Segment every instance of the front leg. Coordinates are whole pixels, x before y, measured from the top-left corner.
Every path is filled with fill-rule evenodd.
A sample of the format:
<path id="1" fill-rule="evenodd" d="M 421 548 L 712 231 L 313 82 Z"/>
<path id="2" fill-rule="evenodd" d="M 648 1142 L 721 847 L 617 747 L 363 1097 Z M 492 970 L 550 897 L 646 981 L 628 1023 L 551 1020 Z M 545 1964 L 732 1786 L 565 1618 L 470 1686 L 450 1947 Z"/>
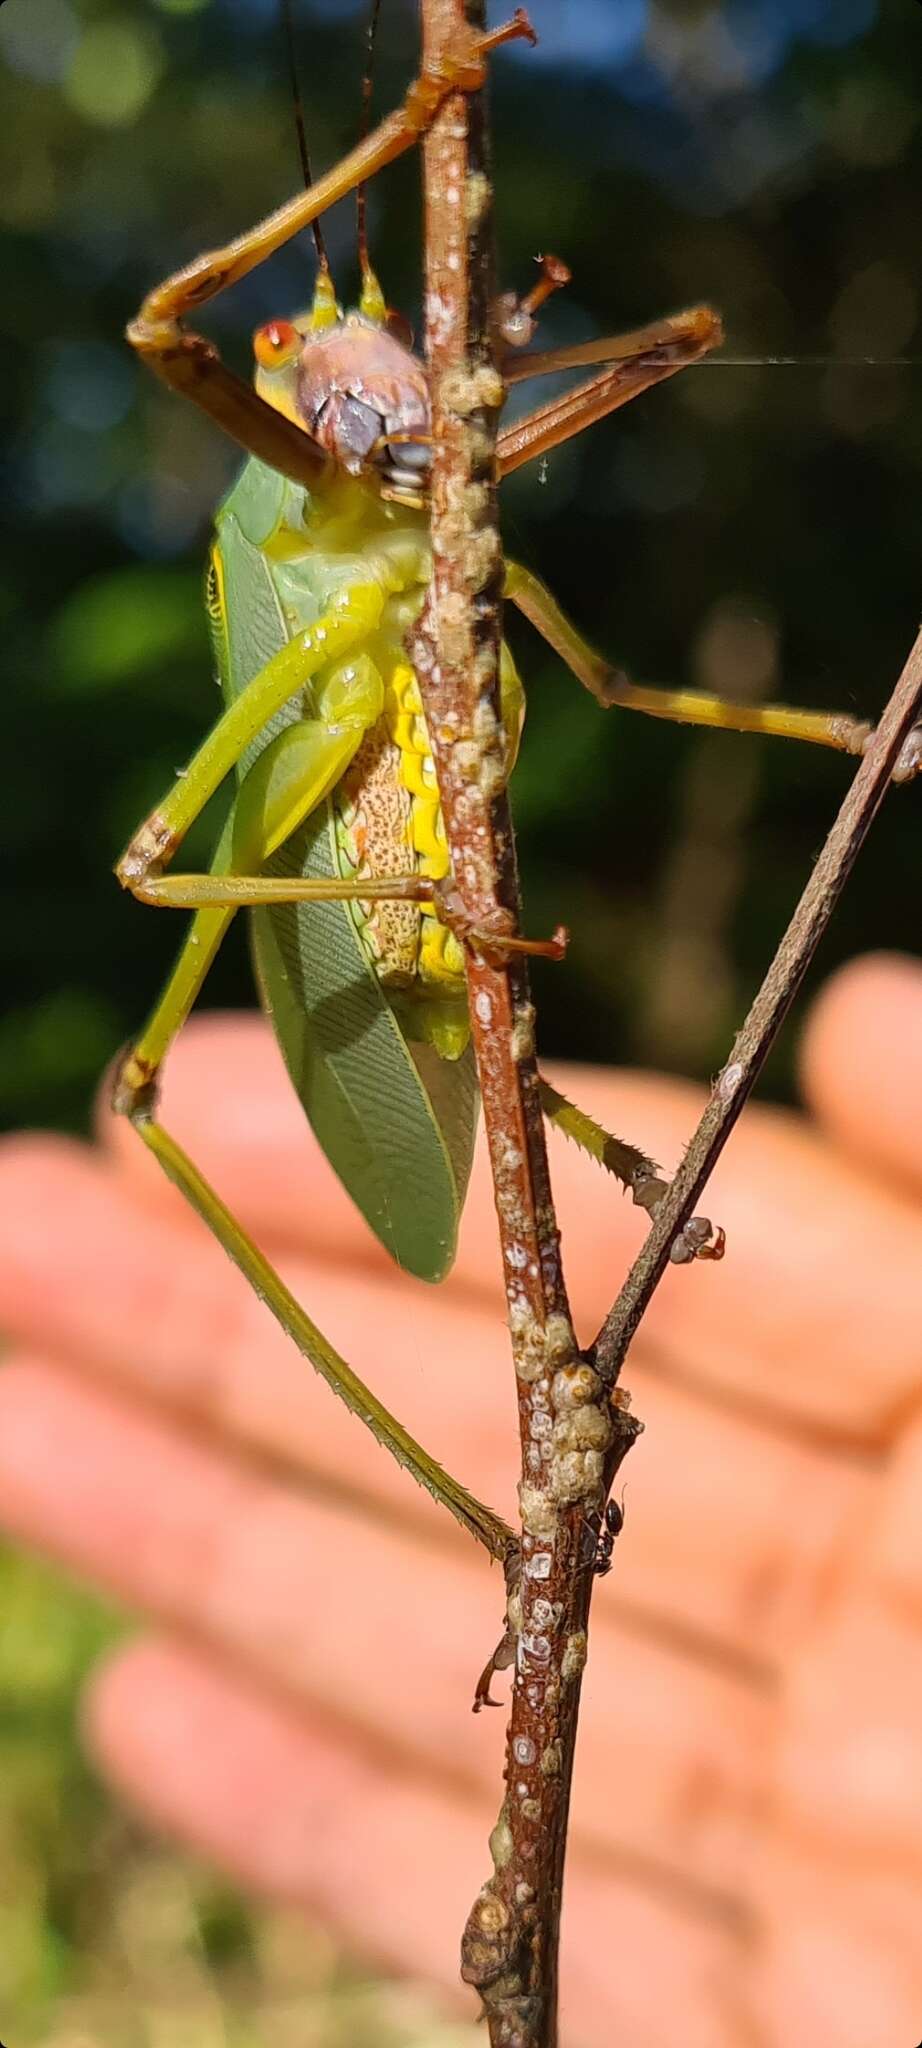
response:
<path id="1" fill-rule="evenodd" d="M 329 470 L 328 459 L 306 431 L 260 398 L 254 389 L 226 367 L 212 342 L 182 327 L 181 320 L 247 274 L 346 194 L 410 148 L 421 137 L 451 92 L 477 90 L 484 82 L 486 57 L 492 49 L 513 38 L 535 39 L 524 10 L 519 9 L 511 22 L 484 36 L 467 29 L 452 37 L 435 64 L 425 66 L 408 91 L 402 107 L 388 116 L 328 173 L 259 224 L 225 246 L 200 257 L 150 291 L 127 334 L 132 345 L 170 387 L 185 394 L 220 425 L 242 448 L 309 489 Z"/>
<path id="2" fill-rule="evenodd" d="M 143 900 L 146 882 L 172 858 L 186 833 L 223 780 L 273 717 L 323 670 L 358 646 L 378 626 L 384 598 L 380 587 L 370 583 L 345 590 L 327 614 L 280 649 L 226 709 L 185 770 L 129 842 L 116 868 L 119 881 Z M 340 739 L 341 771 L 380 712 L 383 699 L 368 682 L 369 662 L 350 700 L 350 684 L 326 708 L 336 750 Z"/>

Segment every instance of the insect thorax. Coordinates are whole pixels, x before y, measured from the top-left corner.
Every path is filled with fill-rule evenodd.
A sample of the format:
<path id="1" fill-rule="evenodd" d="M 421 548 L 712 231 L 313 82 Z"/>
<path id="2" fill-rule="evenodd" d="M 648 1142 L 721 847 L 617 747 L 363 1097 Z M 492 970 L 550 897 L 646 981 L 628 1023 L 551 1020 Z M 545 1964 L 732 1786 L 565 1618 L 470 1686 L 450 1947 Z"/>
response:
<path id="1" fill-rule="evenodd" d="M 247 536 L 264 558 L 289 636 L 312 624 L 347 587 L 378 581 L 386 595 L 380 624 L 356 653 L 371 661 L 382 678 L 383 715 L 365 737 L 329 800 L 338 864 L 344 879 L 414 873 L 440 881 L 448 872 L 448 852 L 434 766 L 417 679 L 406 650 L 406 638 L 422 606 L 431 568 L 426 514 L 383 499 L 352 480 L 339 477 L 324 496 L 308 496 L 276 477 L 277 498 L 271 525 L 260 505 L 260 531 Z M 349 906 L 366 955 L 381 983 L 401 1004 L 409 1033 L 430 1041 L 448 1058 L 460 1054 L 469 1035 L 463 951 L 429 904 L 359 900 Z M 512 769 L 522 714 L 522 687 L 509 652 L 503 648 L 502 693 L 508 769 Z M 232 518 L 248 525 L 249 502 L 240 490 L 250 472 L 253 491 L 266 491 L 271 474 L 252 462 L 222 508 L 211 576 L 221 572 L 221 525 Z"/>

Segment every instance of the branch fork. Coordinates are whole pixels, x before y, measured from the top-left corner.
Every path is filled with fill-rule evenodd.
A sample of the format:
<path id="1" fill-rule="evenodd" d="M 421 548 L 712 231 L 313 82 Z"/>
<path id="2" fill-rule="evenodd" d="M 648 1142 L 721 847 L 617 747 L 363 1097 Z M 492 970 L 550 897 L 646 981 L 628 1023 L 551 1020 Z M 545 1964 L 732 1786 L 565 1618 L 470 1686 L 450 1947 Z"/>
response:
<path id="1" fill-rule="evenodd" d="M 617 1382 L 628 1345 L 670 1258 L 721 1257 L 724 1234 L 691 1213 L 794 996 L 895 768 L 916 757 L 909 735 L 922 703 L 922 634 L 882 720 L 865 744 L 864 759 L 787 934 L 672 1184 L 647 1171 L 632 1193 L 653 1218 L 647 1243 L 588 1354 L 577 1349 L 561 1261 L 546 1151 L 526 960 L 507 941 L 519 928 L 519 897 L 511 816 L 503 784 L 498 676 L 503 563 L 496 516 L 496 427 L 503 386 L 494 353 L 496 326 L 491 258 L 492 200 L 481 94 L 449 95 L 424 144 L 426 239 L 426 343 L 433 401 L 432 584 L 411 648 L 433 750 L 460 917 L 471 931 L 504 933 L 497 946 L 467 951 L 468 991 L 493 1179 L 516 1384 L 522 1457 L 519 1546 L 506 1556 L 507 1627 L 476 1688 L 475 1710 L 489 1703 L 493 1673 L 514 1663 L 503 1802 L 489 1841 L 492 1868 L 470 1911 L 462 1942 L 462 1977 L 480 1993 L 492 2048 L 556 2048 L 558 1935 L 571 1776 L 592 1588 L 599 1560 L 607 1570 L 619 1521 L 606 1506 L 616 1473 L 642 1427 Z M 463 26 L 483 32 L 483 0 L 422 0 L 424 61 L 433 67 Z"/>

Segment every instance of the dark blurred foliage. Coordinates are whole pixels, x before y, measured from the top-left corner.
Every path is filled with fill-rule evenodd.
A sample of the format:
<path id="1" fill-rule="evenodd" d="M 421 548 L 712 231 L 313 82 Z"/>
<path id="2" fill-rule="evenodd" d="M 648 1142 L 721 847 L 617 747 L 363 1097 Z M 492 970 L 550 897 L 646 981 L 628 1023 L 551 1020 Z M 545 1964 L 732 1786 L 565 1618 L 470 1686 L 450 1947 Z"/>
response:
<path id="1" fill-rule="evenodd" d="M 123 900 L 109 870 L 121 844 L 216 712 L 199 589 L 210 511 L 237 462 L 214 430 L 133 364 L 121 330 L 153 280 L 279 202 L 297 182 L 296 155 L 276 0 L 8 0 L 0 13 L 3 411 L 7 430 L 0 602 L 4 627 L 4 986 L 0 1079 L 4 1119 L 81 1124 L 98 1070 L 145 1012 L 178 939 L 178 922 Z M 918 198 L 922 173 L 922 6 L 907 0 L 533 0 L 540 49 L 503 52 L 493 82 L 502 282 L 525 287 L 540 248 L 566 256 L 575 282 L 550 308 L 541 342 L 630 326 L 691 300 L 708 299 L 724 312 L 731 355 L 911 356 L 918 351 Z M 922 369 L 705 366 L 678 379 L 506 486 L 506 545 L 544 575 L 593 640 L 644 679 L 690 682 L 875 714 L 915 631 L 922 593 Z M 548 1052 L 663 1062 L 703 1073 L 714 1067 L 785 923 L 850 770 L 840 759 L 792 745 L 694 732 L 598 711 L 519 624 L 511 624 L 531 708 L 515 793 L 530 931 L 566 920 L 574 936 L 567 966 L 541 972 L 541 1041 Z M 821 968 L 867 946 L 917 943 L 920 793 L 908 790 L 888 803 L 823 952 Z M 300 0 L 299 27 L 308 126 L 316 163 L 327 165 L 356 134 L 363 11 Z M 372 195 L 373 252 L 391 301 L 415 312 L 419 294 L 418 171 L 408 160 L 381 178 Z M 310 297 L 311 249 L 298 244 L 208 312 L 207 326 L 242 368 L 255 324 Z M 384 6 L 375 104 L 393 104 L 415 65 L 415 11 L 394 0 Z M 225 1004 L 252 999 L 244 939 L 235 933 L 211 979 L 209 1000 Z M 342 207 L 328 224 L 337 279 L 347 296 L 354 280 L 352 211 Z M 791 1041 L 775 1060 L 774 1087 L 790 1087 Z"/>

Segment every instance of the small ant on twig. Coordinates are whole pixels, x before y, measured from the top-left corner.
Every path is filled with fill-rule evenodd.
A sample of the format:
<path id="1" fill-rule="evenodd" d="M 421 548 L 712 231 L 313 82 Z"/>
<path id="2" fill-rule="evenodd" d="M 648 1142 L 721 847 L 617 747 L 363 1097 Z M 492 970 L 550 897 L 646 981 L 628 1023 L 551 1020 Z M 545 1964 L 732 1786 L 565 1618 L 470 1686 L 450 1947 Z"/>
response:
<path id="1" fill-rule="evenodd" d="M 587 1518 L 587 1526 L 595 1541 L 595 1549 L 592 1566 L 593 1571 L 597 1577 L 606 1576 L 612 1568 L 614 1544 L 624 1525 L 623 1495 L 622 1503 L 610 1497 L 604 1512 L 604 1518 L 597 1512 Z"/>

